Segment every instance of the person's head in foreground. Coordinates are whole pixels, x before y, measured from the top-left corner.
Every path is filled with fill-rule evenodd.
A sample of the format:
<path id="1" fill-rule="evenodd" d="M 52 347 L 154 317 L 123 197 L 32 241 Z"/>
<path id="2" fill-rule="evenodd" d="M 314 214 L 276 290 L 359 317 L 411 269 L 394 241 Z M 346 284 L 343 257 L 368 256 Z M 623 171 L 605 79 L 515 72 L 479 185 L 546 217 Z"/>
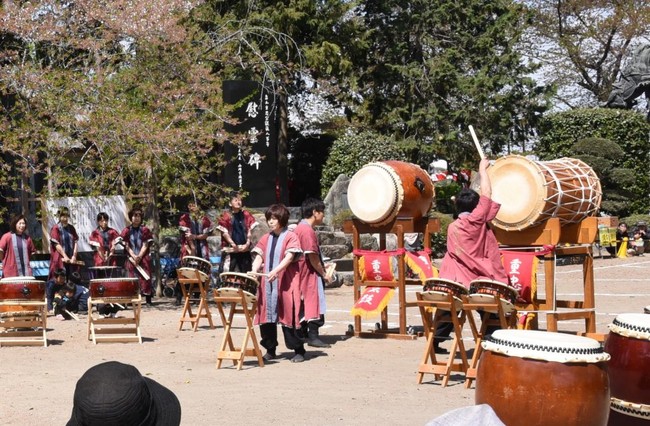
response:
<path id="1" fill-rule="evenodd" d="M 179 401 L 173 392 L 151 379 L 142 376 L 138 370 L 133 366 L 114 361 L 110 361 L 96 365 L 87 370 L 77 382 L 74 395 L 72 415 L 67 426 L 82 425 L 109 425 L 174 426 L 179 426 L 181 418 L 181 407 Z"/>

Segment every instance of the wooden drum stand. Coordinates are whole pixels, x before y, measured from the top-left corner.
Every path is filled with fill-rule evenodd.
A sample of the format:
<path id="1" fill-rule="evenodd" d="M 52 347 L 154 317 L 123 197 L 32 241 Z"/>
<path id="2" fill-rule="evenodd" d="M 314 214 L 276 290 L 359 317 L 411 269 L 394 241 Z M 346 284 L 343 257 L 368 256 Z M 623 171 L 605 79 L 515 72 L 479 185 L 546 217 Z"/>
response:
<path id="1" fill-rule="evenodd" d="M 540 299 L 535 296 L 531 304 L 517 304 L 517 311 L 535 311 L 546 314 L 548 331 L 558 332 L 558 321 L 584 319 L 585 331 L 577 334 L 603 341 L 605 335 L 596 332 L 595 296 L 594 291 L 593 256 L 592 246 L 597 235 L 598 228 L 596 217 L 587 217 L 580 222 L 561 226 L 558 218 L 551 218 L 539 225 L 519 231 L 507 231 L 494 227 L 493 229 L 497 239 L 501 245 L 530 247 L 534 248 L 546 245 L 555 245 L 554 253 L 547 254 L 544 258 L 545 276 L 545 299 Z M 580 256 L 583 260 L 583 300 L 558 300 L 556 291 L 555 278 L 555 258 L 566 256 Z"/>
<path id="2" fill-rule="evenodd" d="M 384 281 L 362 280 L 359 272 L 358 255 L 353 258 L 354 274 L 354 303 L 360 298 L 362 287 L 370 286 L 379 287 L 390 287 L 398 290 L 399 304 L 399 330 L 388 330 L 388 306 L 381 312 L 381 325 L 379 330 L 363 332 L 361 328 L 361 316 L 355 316 L 354 325 L 354 331 L 347 334 L 363 337 L 410 339 L 417 339 L 416 335 L 407 334 L 406 309 L 410 307 L 418 307 L 417 301 L 406 301 L 406 285 L 422 285 L 420 280 L 405 279 L 405 264 L 404 255 L 397 255 L 398 267 L 398 278 L 393 281 Z M 424 248 L 430 248 L 431 234 L 440 231 L 440 221 L 436 218 L 411 218 L 397 217 L 394 221 L 382 226 L 373 226 L 357 219 L 348 220 L 344 222 L 343 229 L 345 233 L 352 233 L 353 237 L 352 243 L 355 250 L 361 248 L 360 234 L 379 234 L 379 250 L 386 250 L 386 234 L 396 234 L 398 249 L 404 249 L 404 233 L 423 233 Z"/>
<path id="3" fill-rule="evenodd" d="M 211 329 L 215 328 L 212 319 L 207 299 L 207 289 L 208 281 L 204 282 L 199 270 L 195 268 L 195 277 L 181 277 L 179 274 L 178 281 L 182 291 L 184 302 L 182 313 L 179 322 L 179 331 L 183 329 L 184 323 L 188 322 L 193 325 L 193 331 L 197 331 L 199 322 L 201 318 L 206 318 Z M 196 313 L 192 313 L 191 303 L 197 300 L 200 302 Z M 199 293 L 198 299 L 193 297 L 193 293 Z"/>

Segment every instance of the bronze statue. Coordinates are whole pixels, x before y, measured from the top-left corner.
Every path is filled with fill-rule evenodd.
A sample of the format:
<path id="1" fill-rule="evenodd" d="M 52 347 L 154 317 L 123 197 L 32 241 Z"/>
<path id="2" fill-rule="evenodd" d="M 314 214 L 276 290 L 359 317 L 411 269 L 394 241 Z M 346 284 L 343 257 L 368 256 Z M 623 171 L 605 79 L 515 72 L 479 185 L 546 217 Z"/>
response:
<path id="1" fill-rule="evenodd" d="M 634 52 L 632 60 L 628 66 L 622 71 L 619 81 L 613 84 L 613 88 L 605 105 L 606 107 L 631 109 L 636 103 L 635 99 L 645 93 L 646 98 L 650 99 L 650 44 L 640 45 Z"/>

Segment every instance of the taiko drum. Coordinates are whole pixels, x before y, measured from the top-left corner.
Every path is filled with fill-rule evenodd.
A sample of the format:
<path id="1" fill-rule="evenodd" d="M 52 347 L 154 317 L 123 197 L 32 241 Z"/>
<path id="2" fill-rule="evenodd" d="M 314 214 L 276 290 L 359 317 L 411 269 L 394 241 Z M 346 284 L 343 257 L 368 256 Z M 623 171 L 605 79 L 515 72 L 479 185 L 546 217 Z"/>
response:
<path id="1" fill-rule="evenodd" d="M 618 315 L 610 326 L 610 332 L 605 343 L 605 351 L 612 355 L 609 364 L 609 373 L 611 388 L 611 409 L 609 421 L 609 425 L 650 425 L 650 316 L 642 313 L 628 313 Z"/>
<path id="2" fill-rule="evenodd" d="M 124 298 L 137 297 L 140 291 L 138 278 L 109 278 L 107 279 L 96 279 L 90 280 L 89 288 L 91 297 L 99 299 L 106 298 Z"/>
<path id="3" fill-rule="evenodd" d="M 541 223 L 553 217 L 559 218 L 562 225 L 569 223 L 579 222 L 587 217 L 595 215 L 600 207 L 602 192 L 599 179 L 593 169 L 581 160 L 570 158 L 562 158 L 551 161 L 534 161 L 522 156 L 512 155 L 497 159 L 488 171 L 492 189 L 492 199 L 502 205 L 492 224 L 504 230 L 521 230 Z"/>
<path id="4" fill-rule="evenodd" d="M 606 425 L 609 412 L 610 391 L 607 370 L 608 354 L 604 352 L 599 342 L 593 339 L 578 336 L 530 330 L 497 330 L 482 343 L 483 349 L 477 373 L 475 398 L 476 404 L 487 404 L 491 406 L 501 421 L 508 425 L 564 425 Z"/>
<path id="5" fill-rule="evenodd" d="M 360 220 L 373 226 L 382 226 L 388 224 L 398 217 L 419 218 L 427 216 L 434 200 L 434 188 L 430 176 L 421 168 L 415 164 L 398 161 L 381 161 L 367 164 L 354 174 L 348 187 L 347 199 L 352 213 Z"/>
<path id="6" fill-rule="evenodd" d="M 5 278 L 0 281 L 0 301 L 6 302 L 35 301 L 45 301 L 45 282 L 37 280 L 32 277 L 16 277 L 14 278 Z M 13 312 L 18 311 L 33 310 L 33 307 L 23 307 L 19 305 L 5 305 L 0 307 L 0 312 Z"/>

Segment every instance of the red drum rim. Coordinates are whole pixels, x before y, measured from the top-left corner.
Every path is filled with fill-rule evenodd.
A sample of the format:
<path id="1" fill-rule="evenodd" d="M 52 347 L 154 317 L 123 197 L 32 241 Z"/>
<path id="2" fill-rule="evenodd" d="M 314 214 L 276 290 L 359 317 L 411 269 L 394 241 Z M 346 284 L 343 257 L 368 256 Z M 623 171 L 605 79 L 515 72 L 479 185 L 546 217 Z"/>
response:
<path id="1" fill-rule="evenodd" d="M 11 278 L 6 278 L 0 279 L 0 285 L 5 284 L 41 284 L 45 285 L 47 283 L 44 281 L 35 279 L 34 277 L 9 277 Z"/>
<path id="2" fill-rule="evenodd" d="M 509 329 L 505 330 L 497 330 L 482 343 L 483 350 L 489 351 L 513 357 L 523 358 L 564 363 L 597 363 L 610 360 L 610 355 L 604 351 L 601 345 L 597 340 L 586 337 L 559 333 L 534 330 L 520 330 Z"/>

